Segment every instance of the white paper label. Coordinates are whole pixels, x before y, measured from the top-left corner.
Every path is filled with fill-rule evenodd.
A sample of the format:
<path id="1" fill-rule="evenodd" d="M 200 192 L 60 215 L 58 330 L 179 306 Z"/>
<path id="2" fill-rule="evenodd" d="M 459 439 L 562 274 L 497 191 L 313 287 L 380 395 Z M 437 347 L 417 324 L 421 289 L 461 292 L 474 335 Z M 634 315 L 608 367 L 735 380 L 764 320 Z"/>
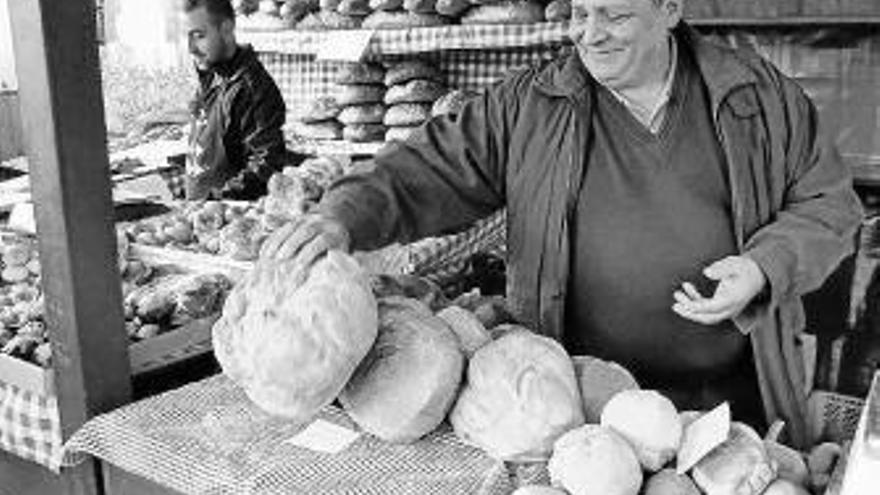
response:
<path id="1" fill-rule="evenodd" d="M 332 454 L 339 453 L 345 449 L 360 436 L 360 433 L 344 427 L 319 419 L 317 419 L 305 428 L 296 435 L 285 442 L 300 447 L 316 451 Z"/>
<path id="2" fill-rule="evenodd" d="M 366 53 L 373 35 L 373 30 L 329 30 L 322 36 L 322 40 L 318 45 L 316 52 L 316 60 L 331 60 L 359 62 Z"/>
<path id="3" fill-rule="evenodd" d="M 677 457 L 677 474 L 684 474 L 715 448 L 727 440 L 730 432 L 731 415 L 728 402 L 725 402 L 703 415 L 685 428 L 681 445 Z"/>

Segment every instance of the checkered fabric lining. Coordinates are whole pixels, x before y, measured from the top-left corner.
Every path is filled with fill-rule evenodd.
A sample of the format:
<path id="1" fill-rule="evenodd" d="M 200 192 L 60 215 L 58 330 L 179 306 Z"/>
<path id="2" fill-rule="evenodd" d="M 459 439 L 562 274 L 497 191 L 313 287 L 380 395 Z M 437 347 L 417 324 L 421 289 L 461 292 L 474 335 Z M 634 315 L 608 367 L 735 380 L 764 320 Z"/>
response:
<path id="1" fill-rule="evenodd" d="M 6 451 L 35 462 L 58 473 L 60 467 L 61 436 L 57 403 L 55 397 L 47 397 L 0 382 L 0 448 Z"/>
<path id="2" fill-rule="evenodd" d="M 463 444 L 446 424 L 413 444 L 391 444 L 365 433 L 340 453 L 330 455 L 295 446 L 287 441 L 299 431 L 299 426 L 281 417 L 268 415 L 253 405 L 241 388 L 221 374 L 123 407 L 92 419 L 71 437 L 64 447 L 64 465 L 75 465 L 90 455 L 182 493 L 203 494 L 283 494 L 298 493 L 347 494 L 356 493 L 381 495 L 469 493 L 486 495 L 505 494 L 513 492 L 512 477 L 505 464 L 492 459 L 480 450 Z M 317 418 L 354 430 L 359 429 L 339 407 L 327 406 Z"/>

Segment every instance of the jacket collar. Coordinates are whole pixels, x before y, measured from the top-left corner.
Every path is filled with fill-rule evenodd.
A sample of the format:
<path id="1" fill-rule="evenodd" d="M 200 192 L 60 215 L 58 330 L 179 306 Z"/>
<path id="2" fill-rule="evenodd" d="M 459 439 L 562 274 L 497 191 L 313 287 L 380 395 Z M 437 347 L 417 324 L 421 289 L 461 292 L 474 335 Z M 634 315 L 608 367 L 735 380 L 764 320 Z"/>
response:
<path id="1" fill-rule="evenodd" d="M 757 79 L 755 75 L 733 50 L 706 40 L 696 33 L 692 28 L 682 21 L 673 31 L 680 48 L 692 51 L 695 55 L 701 74 L 709 90 L 714 115 L 727 96 L 739 87 L 756 83 Z M 584 93 L 588 85 L 596 83 L 584 66 L 576 49 L 571 48 L 566 55 L 548 65 L 537 75 L 536 86 L 548 95 L 562 97 L 576 97 Z"/>

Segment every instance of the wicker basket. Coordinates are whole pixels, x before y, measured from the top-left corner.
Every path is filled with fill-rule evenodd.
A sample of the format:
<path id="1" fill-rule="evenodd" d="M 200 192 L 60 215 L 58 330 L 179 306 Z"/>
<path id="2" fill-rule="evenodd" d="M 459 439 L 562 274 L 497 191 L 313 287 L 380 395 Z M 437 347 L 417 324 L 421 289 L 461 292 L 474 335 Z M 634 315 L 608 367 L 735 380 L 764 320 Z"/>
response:
<path id="1" fill-rule="evenodd" d="M 857 428 L 861 413 L 865 403 L 863 399 L 831 392 L 817 390 L 812 392 L 808 400 L 808 419 L 812 437 L 818 441 L 833 441 L 839 443 L 852 439 Z"/>

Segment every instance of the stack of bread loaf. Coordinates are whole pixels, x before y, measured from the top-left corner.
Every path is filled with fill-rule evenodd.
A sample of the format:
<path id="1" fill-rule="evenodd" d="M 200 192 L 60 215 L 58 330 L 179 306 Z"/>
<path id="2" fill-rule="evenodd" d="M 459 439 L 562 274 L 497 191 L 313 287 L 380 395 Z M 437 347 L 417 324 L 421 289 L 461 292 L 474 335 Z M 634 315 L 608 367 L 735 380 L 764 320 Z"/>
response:
<path id="1" fill-rule="evenodd" d="M 430 117 L 432 104 L 447 92 L 441 72 L 434 66 L 422 60 L 415 59 L 398 62 L 390 65 L 384 77 L 384 82 L 387 88 L 384 101 L 388 107 L 385 113 L 383 122 L 388 127 L 385 137 L 385 141 L 396 140 L 403 140 Z"/>
<path id="2" fill-rule="evenodd" d="M 356 29 L 360 27 L 364 18 L 370 13 L 369 0 L 318 0 L 318 10 L 312 10 L 296 24 L 296 29 L 305 30 L 351 29 Z M 287 0 L 294 2 L 313 2 L 316 0 Z"/>
<path id="3" fill-rule="evenodd" d="M 383 66 L 376 63 L 364 62 L 362 63 L 347 63 L 340 68 L 336 78 L 337 88 L 336 99 L 341 109 L 336 119 L 343 125 L 342 135 L 343 139 L 354 142 L 362 142 L 381 141 L 386 130 L 382 122 L 387 110 L 383 101 L 386 91 L 383 81 L 386 74 Z"/>

